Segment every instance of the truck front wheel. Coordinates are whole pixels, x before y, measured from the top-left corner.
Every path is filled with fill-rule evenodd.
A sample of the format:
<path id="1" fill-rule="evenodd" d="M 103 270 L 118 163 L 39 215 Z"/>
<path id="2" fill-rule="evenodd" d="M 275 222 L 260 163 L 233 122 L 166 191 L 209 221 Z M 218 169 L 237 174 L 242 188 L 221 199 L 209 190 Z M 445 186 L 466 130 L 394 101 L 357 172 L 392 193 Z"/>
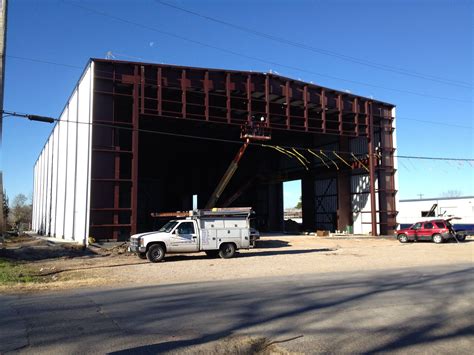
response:
<path id="1" fill-rule="evenodd" d="M 158 262 L 164 259 L 165 253 L 164 248 L 159 244 L 155 244 L 151 246 L 150 246 L 146 254 L 147 259 L 151 262 Z"/>
<path id="2" fill-rule="evenodd" d="M 235 255 L 236 249 L 235 245 L 231 243 L 225 243 L 220 246 L 219 252 L 219 256 L 224 259 L 231 258 Z"/>

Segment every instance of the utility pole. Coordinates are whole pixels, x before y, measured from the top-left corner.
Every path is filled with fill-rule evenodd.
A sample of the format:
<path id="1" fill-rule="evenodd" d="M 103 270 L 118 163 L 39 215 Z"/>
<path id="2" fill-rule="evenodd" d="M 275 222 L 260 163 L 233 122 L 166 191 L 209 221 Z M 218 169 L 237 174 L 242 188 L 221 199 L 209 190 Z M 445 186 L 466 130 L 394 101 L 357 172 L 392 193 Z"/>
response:
<path id="1" fill-rule="evenodd" d="M 4 90 L 5 57 L 6 47 L 7 19 L 7 10 L 8 4 L 7 0 L 0 0 L 0 116 L 0 152 L 2 147 L 3 132 L 3 112 Z M 2 161 L 0 162 L 0 202 L 2 205 L 2 210 L 0 214 L 0 236 L 2 236 L 5 230 L 5 224 L 3 212 L 3 170 Z M 2 158 L 0 154 L 0 160 Z"/>
<path id="2" fill-rule="evenodd" d="M 418 194 L 416 195 L 418 195 L 420 200 L 423 198 L 424 194 L 420 194 L 422 193 Z"/>

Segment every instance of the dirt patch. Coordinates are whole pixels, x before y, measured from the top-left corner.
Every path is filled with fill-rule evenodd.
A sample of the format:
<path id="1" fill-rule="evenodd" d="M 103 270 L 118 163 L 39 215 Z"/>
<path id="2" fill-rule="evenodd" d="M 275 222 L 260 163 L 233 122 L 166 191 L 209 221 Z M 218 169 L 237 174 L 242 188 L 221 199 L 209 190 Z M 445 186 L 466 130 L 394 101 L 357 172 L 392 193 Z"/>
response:
<path id="1" fill-rule="evenodd" d="M 88 261 L 113 255 L 115 251 L 107 251 L 97 248 L 85 249 L 78 245 L 53 243 L 25 234 L 18 236 L 6 236 L 2 241 L 0 252 L 0 293 L 14 293 L 20 291 L 46 290 L 98 285 L 105 283 L 106 279 L 99 275 L 95 276 L 74 271 L 79 265 L 84 266 L 88 265 Z M 95 261 L 89 264 L 96 265 Z"/>
<path id="2" fill-rule="evenodd" d="M 25 238 L 7 243 L 7 248 L 0 251 L 0 255 L 9 255 L 9 260 L 18 261 L 23 259 L 34 277 L 40 277 L 41 282 L 21 283 L 0 286 L 0 293 L 29 292 L 111 284 L 132 285 L 166 284 L 279 276 L 295 275 L 341 271 L 364 271 L 404 267 L 422 269 L 431 265 L 456 264 L 473 264 L 474 239 L 470 236 L 465 243 L 449 243 L 437 244 L 426 242 L 401 244 L 396 239 L 383 239 L 356 237 L 331 239 L 312 236 L 273 236 L 262 238 L 254 249 L 239 251 L 235 258 L 230 259 L 210 258 L 203 253 L 185 254 L 168 254 L 163 262 L 153 263 L 140 259 L 136 255 L 126 252 L 126 245 L 105 249 L 92 246 L 86 250 L 75 248 L 65 245 L 52 245 L 44 241 Z"/>
<path id="3" fill-rule="evenodd" d="M 261 337 L 257 338 L 251 337 L 240 337 L 236 336 L 234 337 L 229 337 L 215 341 L 209 342 L 205 344 L 180 349 L 180 351 L 164 352 L 170 354 L 208 354 L 212 355 L 231 354 L 239 355 L 254 354 L 258 354 L 267 355 L 274 354 L 278 355 L 283 354 L 291 354 L 276 344 L 287 341 L 286 340 L 280 341 L 272 341 L 266 338 Z"/>

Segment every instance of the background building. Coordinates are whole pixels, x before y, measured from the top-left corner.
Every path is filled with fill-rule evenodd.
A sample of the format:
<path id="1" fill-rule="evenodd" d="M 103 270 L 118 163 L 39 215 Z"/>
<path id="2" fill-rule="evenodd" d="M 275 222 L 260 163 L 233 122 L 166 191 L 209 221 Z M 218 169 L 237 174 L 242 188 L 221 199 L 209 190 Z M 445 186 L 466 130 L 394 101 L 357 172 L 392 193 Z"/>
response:
<path id="1" fill-rule="evenodd" d="M 80 79 L 42 151 L 34 167 L 33 227 L 37 232 L 86 244 L 89 236 L 105 240 L 124 240 L 134 233 L 153 229 L 157 223 L 150 213 L 192 209 L 195 199 L 199 208 L 203 208 L 243 143 L 240 139 L 242 127 L 256 120 L 272 135 L 269 142 L 256 141 L 248 147 L 235 174 L 215 206 L 252 206 L 257 213 L 258 227 L 261 231 L 281 231 L 283 227 L 283 181 L 302 179 L 303 229 L 345 230 L 352 225 L 355 233 L 391 233 L 396 227 L 396 201 L 395 120 L 394 105 L 272 74 L 92 59 Z"/>
<path id="2" fill-rule="evenodd" d="M 458 220 L 453 221 L 457 228 L 474 230 L 474 196 L 468 196 L 464 197 L 445 197 L 433 198 L 400 200 L 399 205 L 399 213 L 397 219 L 401 227 L 408 227 L 414 223 L 427 219 L 433 219 L 433 217 L 439 217 L 446 218 L 454 216 L 462 219 Z"/>

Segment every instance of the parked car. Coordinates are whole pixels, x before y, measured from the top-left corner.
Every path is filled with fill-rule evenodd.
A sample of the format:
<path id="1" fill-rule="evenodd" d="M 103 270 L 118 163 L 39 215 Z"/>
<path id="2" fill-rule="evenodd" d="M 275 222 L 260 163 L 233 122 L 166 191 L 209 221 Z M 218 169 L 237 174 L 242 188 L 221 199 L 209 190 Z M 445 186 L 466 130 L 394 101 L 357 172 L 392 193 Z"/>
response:
<path id="1" fill-rule="evenodd" d="M 445 241 L 450 240 L 464 241 L 467 235 L 460 233 L 456 233 L 450 221 L 456 218 L 450 218 L 446 219 L 436 219 L 414 223 L 411 227 L 403 229 L 397 231 L 397 238 L 401 243 L 405 243 L 409 241 L 428 240 L 439 244 Z"/>

